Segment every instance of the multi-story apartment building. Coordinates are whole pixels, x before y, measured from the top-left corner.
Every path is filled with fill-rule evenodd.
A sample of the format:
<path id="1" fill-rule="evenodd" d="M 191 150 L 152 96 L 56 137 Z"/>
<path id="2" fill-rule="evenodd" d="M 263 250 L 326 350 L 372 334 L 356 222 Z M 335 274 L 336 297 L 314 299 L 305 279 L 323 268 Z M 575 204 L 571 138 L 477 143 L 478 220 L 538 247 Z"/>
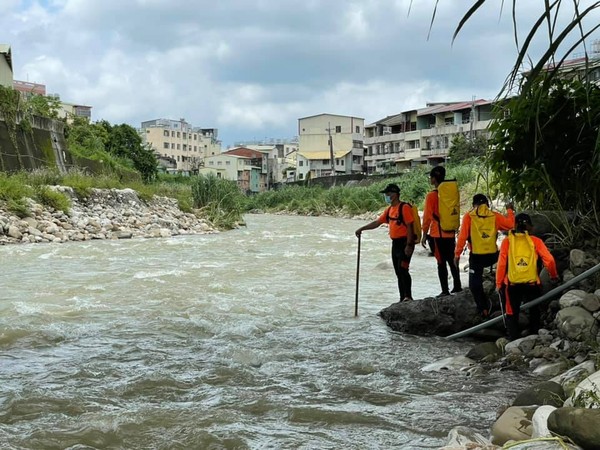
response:
<path id="1" fill-rule="evenodd" d="M 219 130 L 212 128 L 206 129 L 192 126 L 182 118 L 181 120 L 158 119 L 142 122 L 140 132 L 143 142 L 149 145 L 159 157 L 159 161 L 169 157 L 176 162 L 176 169 L 166 169 L 170 171 L 174 171 L 182 173 L 196 173 L 204 163 L 204 157 L 221 154 L 221 143 L 217 138 Z"/>
<path id="2" fill-rule="evenodd" d="M 217 177 L 230 180 L 235 181 L 243 192 L 250 193 L 256 193 L 261 192 L 267 189 L 267 171 L 268 165 L 266 155 L 259 151 L 254 150 L 247 148 L 241 147 L 221 153 L 222 154 L 205 157 L 204 167 L 200 169 L 200 173 L 214 173 Z"/>
<path id="3" fill-rule="evenodd" d="M 13 75 L 12 54 L 10 46 L 6 44 L 0 44 L 0 85 L 6 87 L 13 87 Z"/>
<path id="4" fill-rule="evenodd" d="M 407 111 L 387 117 L 365 127 L 365 171 L 369 174 L 399 171 L 423 164 L 436 165 L 447 160 L 453 137 L 459 133 L 472 137 L 481 134 L 485 134 L 492 118 L 492 102 L 482 99 L 464 102 L 430 103 L 425 108 Z"/>
<path id="5" fill-rule="evenodd" d="M 299 119 L 298 124 L 299 145 L 296 170 L 298 180 L 323 176 L 337 175 L 363 172 L 364 145 L 363 147 L 364 119 L 356 117 L 331 114 L 320 114 Z"/>
<path id="6" fill-rule="evenodd" d="M 258 151 L 262 153 L 266 156 L 267 168 L 267 190 L 274 186 L 278 186 L 288 181 L 288 170 L 295 170 L 296 164 L 296 158 L 298 150 L 298 142 L 296 138 L 294 140 L 273 140 L 269 143 L 264 141 L 256 142 L 239 143 L 233 148 L 238 148 L 242 147 Z"/>

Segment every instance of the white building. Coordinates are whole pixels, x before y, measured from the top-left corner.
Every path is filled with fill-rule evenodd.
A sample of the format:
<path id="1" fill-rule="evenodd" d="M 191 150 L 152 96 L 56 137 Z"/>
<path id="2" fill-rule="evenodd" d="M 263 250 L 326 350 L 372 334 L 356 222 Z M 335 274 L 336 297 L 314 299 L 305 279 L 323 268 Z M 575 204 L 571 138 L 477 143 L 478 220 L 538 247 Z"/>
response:
<path id="1" fill-rule="evenodd" d="M 268 189 L 274 186 L 283 184 L 288 181 L 288 171 L 296 169 L 296 157 L 298 150 L 298 140 L 277 140 L 277 143 L 237 143 L 233 149 L 240 148 L 245 148 L 255 150 L 261 152 L 266 156 L 265 161 L 267 165 L 267 183 Z"/>

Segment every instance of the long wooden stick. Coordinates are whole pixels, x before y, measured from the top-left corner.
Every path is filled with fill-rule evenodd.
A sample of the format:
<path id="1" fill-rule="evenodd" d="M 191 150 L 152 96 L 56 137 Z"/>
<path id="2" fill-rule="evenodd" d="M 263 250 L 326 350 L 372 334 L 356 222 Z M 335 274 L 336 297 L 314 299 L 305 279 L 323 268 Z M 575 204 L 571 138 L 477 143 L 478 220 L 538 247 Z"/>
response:
<path id="1" fill-rule="evenodd" d="M 358 315 L 358 302 L 359 286 L 360 264 L 360 258 L 361 240 L 361 236 L 359 233 L 358 238 L 357 263 L 356 274 L 356 280 L 355 301 L 355 317 L 359 316 Z"/>

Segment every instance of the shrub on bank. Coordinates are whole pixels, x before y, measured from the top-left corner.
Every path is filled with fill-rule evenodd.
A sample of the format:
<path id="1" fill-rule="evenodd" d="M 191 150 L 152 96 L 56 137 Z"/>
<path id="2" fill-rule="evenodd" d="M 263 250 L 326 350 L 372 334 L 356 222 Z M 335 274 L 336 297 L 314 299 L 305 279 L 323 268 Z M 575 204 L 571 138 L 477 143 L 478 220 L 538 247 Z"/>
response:
<path id="1" fill-rule="evenodd" d="M 215 226 L 219 228 L 226 229 L 233 228 L 242 221 L 244 197 L 236 182 L 219 178 L 212 174 L 196 176 L 192 181 L 191 190 L 194 207 L 199 209 L 201 214 L 209 220 Z"/>

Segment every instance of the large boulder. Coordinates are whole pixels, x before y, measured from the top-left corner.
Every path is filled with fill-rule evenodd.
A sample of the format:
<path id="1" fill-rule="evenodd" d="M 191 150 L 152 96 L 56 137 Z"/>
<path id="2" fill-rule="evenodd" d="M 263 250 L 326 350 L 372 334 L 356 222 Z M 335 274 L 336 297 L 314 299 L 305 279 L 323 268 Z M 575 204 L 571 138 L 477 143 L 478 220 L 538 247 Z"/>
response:
<path id="1" fill-rule="evenodd" d="M 565 407 L 563 408 L 558 408 L 549 415 L 547 424 L 550 431 L 558 435 L 568 437 L 576 444 L 587 450 L 600 450 L 600 409 L 575 408 Z"/>
<path id="2" fill-rule="evenodd" d="M 502 445 L 511 440 L 519 441 L 523 440 L 530 439 L 533 431 L 532 422 L 532 417 L 537 407 L 529 407 L 511 406 L 505 410 L 503 414 L 499 417 L 493 425 L 491 430 L 492 436 L 492 443 L 498 445 Z"/>
<path id="3" fill-rule="evenodd" d="M 597 371 L 586 378 L 577 385 L 569 398 L 565 401 L 564 406 L 567 407 L 575 406 L 580 407 L 600 409 L 600 371 Z"/>
<path id="4" fill-rule="evenodd" d="M 395 303 L 380 311 L 379 315 L 392 330 L 417 335 L 430 335 L 447 336 L 467 329 L 481 322 L 470 290 L 466 289 L 461 292 L 453 295 L 440 298 L 428 298 L 406 302 Z"/>
<path id="5" fill-rule="evenodd" d="M 565 400 L 565 394 L 562 386 L 558 383 L 551 381 L 544 381 L 526 389 L 517 395 L 517 396 L 513 402 L 513 406 L 551 405 L 557 407 L 562 406 Z"/>
<path id="6" fill-rule="evenodd" d="M 578 384 L 596 371 L 594 362 L 590 360 L 586 360 L 578 365 L 555 377 L 550 380 L 560 384 L 563 388 L 566 396 L 570 396 Z"/>
<path id="7" fill-rule="evenodd" d="M 595 340 L 598 329 L 594 317 L 586 310 L 579 306 L 571 306 L 560 310 L 556 316 L 555 321 L 557 328 L 561 335 L 571 340 L 584 341 Z"/>

